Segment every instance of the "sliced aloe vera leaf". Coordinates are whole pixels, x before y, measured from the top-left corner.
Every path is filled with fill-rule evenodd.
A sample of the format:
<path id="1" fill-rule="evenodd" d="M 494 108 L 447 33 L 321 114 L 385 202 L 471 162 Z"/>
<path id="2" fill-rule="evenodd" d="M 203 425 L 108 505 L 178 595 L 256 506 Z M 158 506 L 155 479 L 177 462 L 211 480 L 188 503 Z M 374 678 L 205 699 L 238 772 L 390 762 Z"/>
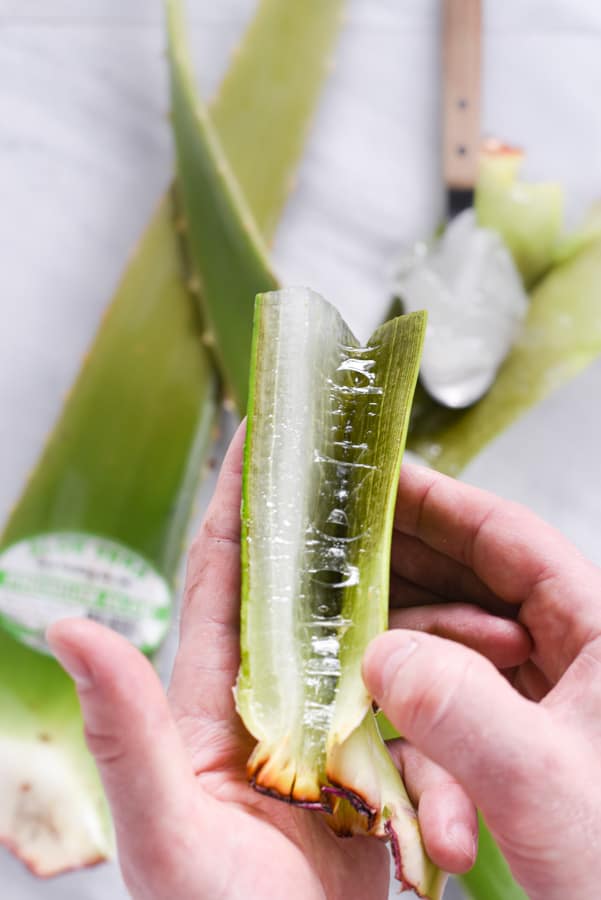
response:
<path id="1" fill-rule="evenodd" d="M 437 469 L 455 475 L 489 442 L 529 408 L 579 373 L 601 353 L 601 241 L 588 244 L 562 264 L 554 267 L 532 292 L 530 306 L 521 336 L 501 369 L 491 390 L 480 402 L 461 414 L 442 412 L 423 398 L 419 415 L 412 424 L 408 445 Z"/>
<path id="2" fill-rule="evenodd" d="M 134 544 L 166 574 L 172 573 L 181 551 L 184 527 L 192 506 L 206 431 L 213 407 L 216 384 L 201 343 L 202 331 L 192 301 L 185 290 L 186 256 L 175 236 L 171 197 L 167 194 L 148 227 L 106 314 L 113 324 L 101 329 L 44 453 L 5 528 L 2 547 L 23 536 L 40 533 L 53 520 L 70 530 L 94 526 Z M 83 743 L 81 718 L 73 686 L 53 659 L 32 651 L 0 629 L 0 781 L 3 797 L 0 815 L 0 837 L 37 873 L 46 875 L 90 863 L 110 855 L 112 835 L 105 802 L 92 760 Z M 290 5 L 286 0 L 264 0 L 212 108 L 229 157 L 237 164 L 246 154 L 255 161 L 240 177 L 268 237 L 273 229 L 299 154 L 308 116 L 324 76 L 324 62 L 336 30 L 333 0 L 313 7 L 310 19 L 298 5 L 283 39 L 276 46 L 272 39 Z M 170 446 L 163 431 L 156 447 L 149 446 L 144 469 L 150 491 L 144 507 L 151 517 L 143 520 L 137 509 L 128 508 L 119 492 L 127 475 L 142 488 L 135 458 L 120 471 L 117 460 L 138 445 L 130 434 L 132 422 L 140 422 L 147 437 L 153 428 L 140 411 L 150 401 L 154 360 L 148 364 L 148 381 L 134 380 L 142 393 L 128 417 L 122 406 L 133 397 L 132 390 L 121 391 L 129 378 L 132 351 L 143 354 L 148 338 L 153 344 L 164 325 L 166 336 L 182 351 L 181 372 L 188 372 L 188 381 L 178 385 L 174 403 L 180 415 Z M 87 442 L 97 463 L 98 482 L 79 478 L 70 460 L 83 461 L 88 475 L 96 464 L 86 461 L 86 429 L 98 437 L 100 415 L 108 421 L 114 442 L 110 457 L 98 458 L 107 450 L 105 436 L 101 432 L 99 448 Z M 282 93 L 274 93 L 267 74 L 272 70 L 272 59 L 280 59 L 286 78 L 294 72 L 297 103 L 282 111 Z M 263 134 L 272 127 L 274 111 L 285 120 L 288 139 L 279 145 L 264 143 Z M 104 353 L 110 366 L 108 381 L 116 390 L 102 394 L 97 361 Z M 186 446 L 185 431 L 193 406 L 180 405 L 179 396 L 192 399 L 198 428 Z M 159 476 L 155 490 L 150 465 L 151 456 L 172 473 Z M 130 343 L 121 339 L 115 325 L 120 316 L 130 331 Z M 249 132 L 239 127 L 242 108 L 257 126 Z M 83 396 L 104 400 L 85 417 Z M 108 360 L 107 337 L 111 332 L 116 353 Z M 133 502 L 136 491 L 125 484 L 125 495 Z M 124 428 L 111 427 L 114 412 Z M 173 370 L 163 372 L 173 381 L 179 362 Z M 272 189 L 265 193 L 262 186 L 269 177 Z M 194 377 L 194 365 L 208 380 Z M 167 408 L 172 399 L 160 391 Z M 170 477 L 175 494 L 167 488 Z M 93 509 L 92 496 L 100 503 Z"/>
<path id="3" fill-rule="evenodd" d="M 243 481 L 241 667 L 236 690 L 238 710 L 258 743 L 248 764 L 249 779 L 258 790 L 306 806 L 329 811 L 332 827 L 342 833 L 367 833 L 393 840 L 400 876 L 426 896 L 439 897 L 443 879 L 426 857 L 413 809 L 379 734 L 359 667 L 368 642 L 387 627 L 390 545 L 396 488 L 425 329 L 424 313 L 397 318 L 378 329 L 364 347 L 359 344 L 333 306 L 309 290 L 298 288 L 258 295 L 256 303 L 248 425 Z"/>
<path id="4" fill-rule="evenodd" d="M 555 252 L 561 233 L 563 216 L 563 191 L 560 185 L 552 182 L 530 183 L 518 179 L 524 155 L 521 151 L 495 142 L 486 143 L 481 154 L 477 187 L 475 194 L 475 206 L 478 225 L 498 231 L 511 253 L 527 288 L 531 287 L 553 264 Z"/>
<path id="5" fill-rule="evenodd" d="M 201 280 L 204 309 L 215 340 L 215 355 L 225 376 L 227 385 L 240 411 L 246 408 L 248 386 L 248 366 L 251 342 L 252 324 L 249 301 L 257 292 L 274 290 L 278 283 L 270 268 L 264 242 L 221 146 L 205 105 L 197 94 L 187 48 L 180 0 L 166 0 L 171 84 L 172 123 L 175 136 L 179 185 L 188 226 L 187 234 L 193 260 Z"/>

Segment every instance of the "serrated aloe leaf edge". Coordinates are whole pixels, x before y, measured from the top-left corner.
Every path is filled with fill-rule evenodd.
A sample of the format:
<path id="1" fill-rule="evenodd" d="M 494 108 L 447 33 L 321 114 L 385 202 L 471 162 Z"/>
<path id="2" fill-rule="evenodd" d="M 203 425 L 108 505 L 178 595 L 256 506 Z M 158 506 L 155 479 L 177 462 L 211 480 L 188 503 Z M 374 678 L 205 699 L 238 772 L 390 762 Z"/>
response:
<path id="1" fill-rule="evenodd" d="M 186 224 L 169 193 L 161 202 L 132 259 L 44 451 L 4 529 L 1 546 L 48 527 L 91 527 L 118 537 L 141 550 L 170 580 L 183 548 L 182 543 L 218 397 L 218 384 L 203 342 L 207 330 L 187 289 L 187 255 L 175 233 L 186 233 Z M 0 838 L 38 874 L 47 875 L 98 861 L 112 854 L 112 833 L 107 807 L 92 759 L 85 746 L 77 698 L 72 683 L 53 659 L 29 649 L 0 629 L 0 782 L 4 791 L 0 813 Z M 240 159 L 240 117 L 242 107 L 257 125 L 257 136 L 272 126 L 273 114 L 285 117 L 288 139 L 281 145 L 254 142 L 254 133 L 245 134 L 244 151 L 254 163 L 241 174 L 244 189 L 257 205 L 257 216 L 269 239 L 285 199 L 340 18 L 341 0 L 324 0 L 309 19 L 289 13 L 289 24 L 277 47 L 272 42 L 290 6 L 285 0 L 263 0 L 212 109 L 226 149 L 236 164 Z M 296 102 L 282 111 L 282 101 L 267 91 L 269 63 L 288 60 L 288 71 L 296 74 Z M 134 484 L 126 484 L 126 473 L 137 472 L 135 465 L 119 470 L 119 457 L 135 458 L 134 446 L 142 453 L 142 443 L 148 450 Z M 71 470 L 91 480 L 78 491 L 73 479 L 64 478 Z M 103 430 L 100 411 L 117 418 Z M 115 474 L 123 483 L 125 497 L 113 488 Z M 142 424 L 138 438 L 128 432 L 136 420 Z M 168 363 L 170 349 L 177 348 L 177 365 Z M 166 458 L 163 452 L 165 433 L 172 437 Z M 261 189 L 268 173 L 271 180 L 271 192 Z M 36 820 L 36 838 L 32 839 L 31 821 Z M 155 365 L 154 350 L 165 363 Z M 103 368 L 111 373 L 103 386 Z M 154 426 L 161 434 L 151 443 Z M 132 349 L 139 355 L 132 365 Z M 146 380 L 136 379 L 143 369 Z M 152 400 L 152 383 L 158 392 Z"/>
<path id="2" fill-rule="evenodd" d="M 305 807 L 323 809 L 338 833 L 369 833 L 392 841 L 400 879 L 428 897 L 440 897 L 444 878 L 425 855 L 415 813 L 379 734 L 359 669 L 368 642 L 387 627 L 390 543 L 397 482 L 425 329 L 425 315 L 418 313 L 387 322 L 361 347 L 335 309 L 311 290 L 294 288 L 257 296 L 251 383 L 243 480 L 241 666 L 236 692 L 239 713 L 258 743 L 248 764 L 249 779 L 258 790 Z"/>

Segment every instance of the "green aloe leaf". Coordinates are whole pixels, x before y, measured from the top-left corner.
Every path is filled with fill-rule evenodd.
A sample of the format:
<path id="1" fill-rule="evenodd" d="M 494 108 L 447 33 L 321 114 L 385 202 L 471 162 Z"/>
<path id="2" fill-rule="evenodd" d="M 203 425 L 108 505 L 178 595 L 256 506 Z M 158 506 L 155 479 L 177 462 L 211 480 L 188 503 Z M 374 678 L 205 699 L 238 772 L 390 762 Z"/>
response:
<path id="1" fill-rule="evenodd" d="M 188 291 L 187 252 L 177 235 L 186 227 L 168 194 L 160 205 L 130 263 L 44 451 L 2 534 L 0 549 L 52 529 L 95 532 L 137 552 L 170 584 L 179 558 L 219 392 L 217 379 L 203 343 L 206 328 Z M 81 717 L 72 683 L 53 659 L 28 647 L 0 629 L 0 783 L 4 797 L 0 809 L 0 837 L 38 874 L 47 875 L 100 860 L 112 852 L 111 826 L 101 786 L 83 740 Z M 245 155 L 254 163 L 239 175 L 269 238 L 287 192 L 339 19 L 340 0 L 311 4 L 311 17 L 287 14 L 288 0 L 263 0 L 212 110 L 230 160 L 237 166 Z M 283 112 L 286 91 L 274 91 L 270 79 L 279 59 L 285 76 L 295 70 L 295 103 Z M 274 115 L 285 116 L 288 139 L 265 144 L 263 136 L 272 126 Z M 247 134 L 241 123 L 242 109 L 258 126 Z M 271 178 L 270 192 L 262 187 Z M 305 83 L 300 75 L 307 66 Z"/>
<path id="2" fill-rule="evenodd" d="M 41 458 L 1 536 L 0 589 L 8 592 L 6 564 L 11 545 L 45 534 L 81 533 L 114 541 L 142 556 L 167 583 L 172 585 L 190 510 L 190 503 L 216 410 L 217 380 L 207 357 L 201 350 L 199 316 L 185 289 L 168 209 L 162 207 L 133 258 Z M 3 797 L 0 809 L 0 834 L 38 874 L 51 874 L 69 866 L 89 864 L 107 855 L 111 846 L 111 831 L 102 791 L 83 739 L 81 718 L 73 685 L 54 660 L 28 647 L 0 629 L 0 775 Z M 17 616 L 4 620 L 14 633 L 25 633 L 30 611 L 25 607 L 25 622 Z M 17 571 L 17 575 L 43 577 L 43 569 Z M 20 603 L 36 603 L 25 593 Z M 75 598 L 62 607 L 67 614 Z"/>
<path id="3" fill-rule="evenodd" d="M 222 148 L 261 233 L 266 240 L 271 239 L 279 220 L 281 210 L 294 184 L 296 165 L 301 155 L 311 118 L 324 81 L 330 69 L 334 43 L 342 22 L 345 0 L 305 0 L 301 3 L 278 0 L 262 0 L 231 68 L 225 77 L 210 112 Z M 252 297 L 248 304 L 249 314 L 252 319 Z"/>
<path id="4" fill-rule="evenodd" d="M 427 896 L 440 897 L 444 878 L 426 858 L 414 811 L 378 731 L 359 668 L 368 642 L 387 627 L 390 544 L 397 482 L 425 329 L 425 314 L 417 313 L 387 322 L 361 347 L 333 306 L 307 289 L 298 288 L 261 295 L 257 297 L 243 490 L 241 668 L 236 691 L 238 710 L 258 743 L 248 764 L 250 778 L 256 789 L 300 805 L 329 812 L 333 828 L 343 833 L 368 833 L 392 840 L 400 878 Z"/>
<path id="5" fill-rule="evenodd" d="M 258 292 L 276 289 L 277 281 L 270 268 L 263 239 L 224 153 L 206 107 L 197 94 L 187 48 L 180 0 L 166 0 L 171 81 L 172 120 L 176 144 L 179 186 L 187 221 L 187 233 L 193 260 L 201 280 L 203 306 L 215 345 L 215 353 L 238 408 L 245 410 L 248 386 L 248 367 L 252 327 L 249 299 Z"/>
<path id="6" fill-rule="evenodd" d="M 189 514 L 189 497 L 194 488 L 216 407 L 217 382 L 206 354 L 200 348 L 200 318 L 186 291 L 176 240 L 166 200 L 128 267 L 127 272 L 105 316 L 76 383 L 41 458 L 2 533 L 2 546 L 40 532 L 78 530 L 110 536 L 146 556 L 170 581 L 174 575 Z"/>

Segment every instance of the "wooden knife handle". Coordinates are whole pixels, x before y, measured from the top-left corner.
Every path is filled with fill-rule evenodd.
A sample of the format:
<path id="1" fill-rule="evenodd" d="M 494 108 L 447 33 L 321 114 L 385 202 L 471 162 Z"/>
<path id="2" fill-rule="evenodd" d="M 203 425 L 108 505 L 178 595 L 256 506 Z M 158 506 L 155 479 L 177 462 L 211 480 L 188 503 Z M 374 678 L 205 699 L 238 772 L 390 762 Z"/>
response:
<path id="1" fill-rule="evenodd" d="M 477 175 L 480 140 L 480 80 L 481 58 L 481 0 L 443 0 L 443 172 L 446 185 L 453 189 L 470 189 L 474 187 Z"/>

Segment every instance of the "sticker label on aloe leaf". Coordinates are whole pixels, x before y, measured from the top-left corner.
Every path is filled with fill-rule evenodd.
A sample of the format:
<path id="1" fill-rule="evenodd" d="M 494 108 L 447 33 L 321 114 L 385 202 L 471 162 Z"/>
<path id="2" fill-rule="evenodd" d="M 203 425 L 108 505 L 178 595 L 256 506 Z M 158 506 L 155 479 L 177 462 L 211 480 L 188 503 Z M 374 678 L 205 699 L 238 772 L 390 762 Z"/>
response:
<path id="1" fill-rule="evenodd" d="M 152 652 L 160 644 L 168 629 L 171 610 L 171 592 L 165 580 L 142 556 L 125 546 L 111 540 L 83 533 L 49 533 L 25 539 L 5 549 L 0 555 L 0 618 L 7 629 L 16 637 L 36 649 L 48 652 L 44 636 L 46 628 L 54 621 L 68 617 L 83 617 L 95 620 L 119 632 L 144 652 Z"/>

